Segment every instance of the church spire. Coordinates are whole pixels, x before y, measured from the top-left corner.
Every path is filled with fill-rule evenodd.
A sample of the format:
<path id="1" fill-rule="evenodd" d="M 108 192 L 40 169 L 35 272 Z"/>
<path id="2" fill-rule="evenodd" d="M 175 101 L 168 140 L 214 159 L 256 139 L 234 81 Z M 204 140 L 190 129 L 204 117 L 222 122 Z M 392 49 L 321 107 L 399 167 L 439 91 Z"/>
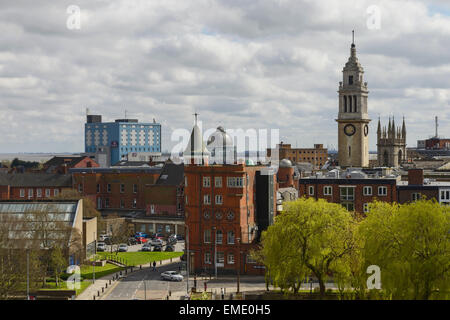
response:
<path id="1" fill-rule="evenodd" d="M 381 125 L 380 118 L 379 116 L 378 123 L 377 132 L 377 136 L 380 137 L 381 135 Z"/>
<path id="2" fill-rule="evenodd" d="M 406 130 L 405 119 L 403 115 L 402 131 L 402 138 L 405 139 L 406 137 Z"/>

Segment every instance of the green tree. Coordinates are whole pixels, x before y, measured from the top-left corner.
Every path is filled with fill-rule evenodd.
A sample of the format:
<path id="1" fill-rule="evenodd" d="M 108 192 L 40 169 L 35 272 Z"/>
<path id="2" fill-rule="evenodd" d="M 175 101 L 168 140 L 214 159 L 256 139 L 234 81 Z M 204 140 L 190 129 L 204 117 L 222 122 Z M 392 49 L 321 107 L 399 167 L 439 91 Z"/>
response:
<path id="1" fill-rule="evenodd" d="M 68 263 L 68 258 L 64 256 L 63 250 L 62 250 L 60 246 L 57 245 L 51 250 L 50 265 L 53 270 L 55 274 L 55 278 L 56 286 L 58 287 L 59 285 L 60 275 Z"/>
<path id="2" fill-rule="evenodd" d="M 264 263 L 275 284 L 281 288 L 292 288 L 296 292 L 307 274 L 312 274 L 318 279 L 321 297 L 325 296 L 325 281 L 329 275 L 344 274 L 349 272 L 350 265 L 348 257 L 355 248 L 355 239 L 356 221 L 348 211 L 340 205 L 331 203 L 321 199 L 319 200 L 301 198 L 295 201 L 285 203 L 283 213 L 276 218 L 276 222 L 265 231 L 262 236 L 262 252 Z"/>
<path id="3" fill-rule="evenodd" d="M 450 208 L 441 205 L 434 200 L 423 200 L 402 205 L 379 202 L 373 203 L 369 208 L 370 212 L 360 226 L 360 231 L 363 241 L 363 248 L 364 266 L 375 265 L 379 266 L 381 270 L 381 276 L 382 288 L 388 297 L 395 299 L 417 299 L 448 298 L 450 282 Z"/>

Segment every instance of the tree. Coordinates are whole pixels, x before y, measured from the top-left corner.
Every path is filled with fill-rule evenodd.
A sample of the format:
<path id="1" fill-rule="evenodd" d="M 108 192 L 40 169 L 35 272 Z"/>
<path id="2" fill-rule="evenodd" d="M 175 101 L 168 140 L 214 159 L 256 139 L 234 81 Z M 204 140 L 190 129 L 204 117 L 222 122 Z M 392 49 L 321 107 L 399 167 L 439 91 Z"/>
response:
<path id="1" fill-rule="evenodd" d="M 382 288 L 388 296 L 394 299 L 418 299 L 449 298 L 450 276 L 450 208 L 441 205 L 434 200 L 422 200 L 402 205 L 377 202 L 370 205 L 367 217 L 360 225 L 360 231 L 364 244 L 363 254 L 365 267 L 372 265 L 380 266 Z"/>
<path id="2" fill-rule="evenodd" d="M 340 205 L 328 202 L 322 199 L 318 200 L 301 198 L 295 201 L 285 203 L 285 209 L 281 215 L 277 217 L 276 222 L 265 231 L 262 236 L 262 254 L 264 258 L 264 263 L 275 284 L 281 288 L 292 288 L 296 292 L 307 274 L 311 273 L 318 279 L 321 297 L 325 296 L 325 282 L 328 275 L 349 272 L 348 256 L 355 248 L 355 239 L 356 221 L 347 210 Z"/>
<path id="3" fill-rule="evenodd" d="M 67 265 L 67 258 L 64 256 L 63 251 L 60 246 L 57 245 L 51 250 L 50 265 L 53 271 L 54 269 L 56 286 L 58 287 L 59 285 L 59 281 L 60 275 L 64 269 Z"/>

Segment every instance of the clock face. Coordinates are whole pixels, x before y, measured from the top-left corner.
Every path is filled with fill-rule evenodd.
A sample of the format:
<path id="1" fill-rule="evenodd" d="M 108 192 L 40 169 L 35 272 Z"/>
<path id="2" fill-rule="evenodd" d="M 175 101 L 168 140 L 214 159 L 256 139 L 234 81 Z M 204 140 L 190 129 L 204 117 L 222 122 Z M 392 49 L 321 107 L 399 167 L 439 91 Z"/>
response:
<path id="1" fill-rule="evenodd" d="M 367 124 L 364 126 L 364 135 L 367 136 L 368 134 L 369 128 Z"/>
<path id="2" fill-rule="evenodd" d="M 346 124 L 344 128 L 344 132 L 347 136 L 351 136 L 355 134 L 356 130 L 355 126 L 352 124 Z"/>

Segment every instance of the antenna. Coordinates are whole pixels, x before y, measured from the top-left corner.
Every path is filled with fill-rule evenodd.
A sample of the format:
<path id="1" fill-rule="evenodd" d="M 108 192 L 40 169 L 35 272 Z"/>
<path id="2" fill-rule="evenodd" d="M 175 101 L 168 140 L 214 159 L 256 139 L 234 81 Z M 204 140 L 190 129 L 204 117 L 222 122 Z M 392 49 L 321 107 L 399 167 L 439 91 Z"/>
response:
<path id="1" fill-rule="evenodd" d="M 195 117 L 195 124 L 197 124 L 197 118 L 199 114 L 196 112 L 193 114 Z"/>
<path id="2" fill-rule="evenodd" d="M 124 112 L 125 114 L 125 119 L 127 119 L 127 112 L 126 108 Z"/>
<path id="3" fill-rule="evenodd" d="M 354 36 L 355 34 L 353 29 L 352 32 L 352 43 L 353 45 L 355 41 L 354 40 L 355 37 Z"/>

